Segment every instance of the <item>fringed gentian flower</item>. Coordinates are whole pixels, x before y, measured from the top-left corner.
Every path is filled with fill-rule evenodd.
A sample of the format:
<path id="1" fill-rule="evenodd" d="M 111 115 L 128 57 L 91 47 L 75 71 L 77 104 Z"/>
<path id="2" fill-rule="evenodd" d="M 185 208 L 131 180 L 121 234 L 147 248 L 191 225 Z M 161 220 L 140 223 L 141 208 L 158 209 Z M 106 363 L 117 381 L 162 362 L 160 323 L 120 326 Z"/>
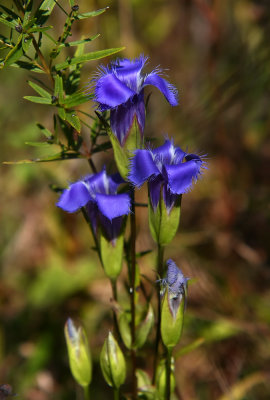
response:
<path id="1" fill-rule="evenodd" d="M 163 288 L 165 293 L 163 297 L 161 313 L 161 331 L 163 342 L 167 348 L 173 348 L 178 342 L 182 333 L 187 291 L 187 282 L 189 278 L 184 277 L 183 273 L 178 267 L 173 260 L 169 259 L 167 262 L 167 274 L 165 279 L 161 280 Z"/>
<path id="2" fill-rule="evenodd" d="M 167 139 L 163 145 L 155 149 L 136 150 L 133 157 L 130 162 L 130 172 L 128 178 L 135 186 L 139 187 L 147 180 L 148 184 L 150 203 L 150 210 L 149 219 L 151 232 L 155 241 L 161 244 L 167 244 L 171 241 L 175 234 L 178 226 L 180 215 L 180 202 L 182 194 L 188 192 L 201 173 L 204 165 L 203 161 L 198 155 L 186 153 L 178 147 L 174 146 L 173 141 Z M 178 215 L 177 217 L 175 207 L 178 207 Z M 165 207 L 166 214 L 163 209 Z M 163 232 L 159 231 L 163 228 Z"/>
<path id="3" fill-rule="evenodd" d="M 107 175 L 105 169 L 99 173 L 90 175 L 70 185 L 68 189 L 64 190 L 57 204 L 57 206 L 68 212 L 75 212 L 84 206 L 89 218 L 93 232 L 98 242 L 100 249 L 102 262 L 106 273 L 111 279 L 115 279 L 121 271 L 123 250 L 123 228 L 124 218 L 130 211 L 130 198 L 127 193 L 117 194 L 117 190 L 119 185 L 124 182 L 118 173 L 113 175 Z"/>
<path id="4" fill-rule="evenodd" d="M 120 184 L 124 182 L 119 174 L 107 175 L 105 169 L 99 173 L 88 176 L 70 185 L 68 189 L 64 190 L 57 204 L 57 206 L 68 212 L 74 212 L 85 206 L 93 229 L 96 234 L 98 222 L 100 222 L 108 237 L 113 242 L 117 237 L 121 228 L 122 217 L 130 213 L 130 199 L 129 195 L 125 193 L 121 194 L 117 194 L 117 189 Z"/>
<path id="5" fill-rule="evenodd" d="M 119 59 L 114 63 L 107 67 L 101 67 L 98 77 L 94 79 L 96 84 L 95 89 L 95 96 L 94 100 L 99 103 L 99 111 L 110 110 L 110 117 L 111 129 L 122 147 L 125 143 L 135 119 L 141 135 L 141 143 L 143 140 L 143 134 L 145 122 L 144 88 L 148 85 L 154 86 L 160 90 L 171 105 L 174 106 L 178 105 L 177 92 L 175 87 L 159 75 L 163 72 L 158 68 L 154 70 L 149 74 L 143 75 L 142 70 L 147 60 L 147 57 L 141 56 L 135 60 L 123 59 Z"/>
<path id="6" fill-rule="evenodd" d="M 153 150 L 139 150 L 135 151 L 135 155 L 131 160 L 131 167 L 129 179 L 135 186 L 140 187 L 146 181 L 148 181 L 150 198 L 154 209 L 156 208 L 160 199 L 160 192 L 162 186 L 163 188 L 163 197 L 166 207 L 168 213 L 170 213 L 176 199 L 180 195 L 187 192 L 191 189 L 193 181 L 196 181 L 201 172 L 203 161 L 198 155 L 186 153 L 178 147 L 174 146 L 173 141 L 167 139 L 163 145 Z"/>

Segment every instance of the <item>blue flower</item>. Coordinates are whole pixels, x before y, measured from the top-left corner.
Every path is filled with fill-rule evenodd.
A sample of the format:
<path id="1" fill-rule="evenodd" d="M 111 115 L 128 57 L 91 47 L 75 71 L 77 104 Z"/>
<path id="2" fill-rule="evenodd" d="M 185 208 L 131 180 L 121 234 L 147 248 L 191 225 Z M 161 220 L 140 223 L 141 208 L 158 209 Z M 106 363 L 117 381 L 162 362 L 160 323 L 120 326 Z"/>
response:
<path id="1" fill-rule="evenodd" d="M 187 283 L 189 278 L 184 277 L 183 273 L 178 267 L 173 260 L 169 259 L 167 261 L 167 271 L 166 278 L 161 280 L 162 286 L 168 288 L 169 300 L 169 306 L 173 316 L 175 317 L 180 304 L 183 299 L 184 302 L 184 306 L 183 310 L 185 310 L 186 305 Z"/>
<path id="2" fill-rule="evenodd" d="M 198 155 L 186 153 L 178 147 L 174 146 L 173 141 L 167 139 L 163 145 L 153 150 L 149 149 L 141 150 L 136 150 L 133 157 L 130 162 L 130 172 L 128 178 L 135 186 L 139 187 L 147 180 L 149 184 L 149 192 L 152 205 L 155 211 L 159 202 L 161 188 L 163 188 L 163 197 L 168 214 L 169 214 L 177 199 L 181 194 L 185 193 L 191 189 L 193 181 L 196 181 L 201 172 L 205 164 Z"/>
<path id="3" fill-rule="evenodd" d="M 141 56 L 134 60 L 124 59 L 120 59 L 113 63 L 107 67 L 101 67 L 97 78 L 94 79 L 96 84 L 95 89 L 95 96 L 94 100 L 99 103 L 99 111 L 111 110 L 110 115 L 111 128 L 114 134 L 118 139 L 122 147 L 123 146 L 135 119 L 139 128 L 142 140 L 145 123 L 144 89 L 148 84 L 157 87 L 163 94 L 169 103 L 173 106 L 178 105 L 177 92 L 175 87 L 160 76 L 161 70 L 157 69 L 153 70 L 150 74 L 144 75 L 142 70 L 147 60 L 145 56 Z"/>
<path id="4" fill-rule="evenodd" d="M 56 205 L 64 210 L 68 212 L 74 212 L 85 206 L 94 232 L 96 235 L 98 226 L 100 224 L 109 240 L 114 241 L 120 233 L 122 226 L 123 216 L 129 214 L 130 210 L 130 198 L 127 193 L 117 194 L 117 190 L 119 185 L 124 182 L 119 174 L 107 175 L 105 168 L 99 173 L 84 177 L 83 179 L 71 184 L 68 189 L 65 189 L 61 195 Z"/>

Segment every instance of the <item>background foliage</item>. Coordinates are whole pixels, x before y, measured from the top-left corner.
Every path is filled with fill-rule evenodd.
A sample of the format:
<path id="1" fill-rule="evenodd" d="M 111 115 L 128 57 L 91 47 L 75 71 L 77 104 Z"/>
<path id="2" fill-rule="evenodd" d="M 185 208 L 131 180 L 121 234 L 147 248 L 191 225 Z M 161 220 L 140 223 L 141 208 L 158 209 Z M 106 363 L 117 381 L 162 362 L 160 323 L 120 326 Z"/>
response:
<path id="1" fill-rule="evenodd" d="M 90 51 L 125 46 L 122 56 L 134 57 L 142 53 L 150 56 L 149 71 L 158 64 L 169 69 L 170 79 L 180 90 L 180 106 L 177 111 L 164 104 L 162 96 L 153 96 L 149 104 L 146 134 L 156 138 L 160 145 L 165 133 L 174 136 L 176 145 L 208 154 L 208 171 L 190 194 L 183 199 L 180 232 L 166 251 L 195 282 L 190 286 L 185 327 L 175 368 L 178 394 L 181 399 L 235 399 L 260 400 L 269 398 L 270 271 L 269 266 L 269 168 L 270 158 L 269 125 L 270 53 L 269 49 L 270 13 L 268 2 L 263 0 L 207 0 L 90 1 L 80 0 L 80 12 L 87 12 L 109 6 L 108 10 L 98 17 L 74 23 L 71 40 L 75 40 L 101 33 L 100 37 L 87 45 Z M 0 383 L 10 383 L 21 399 L 74 399 L 74 383 L 69 372 L 63 333 L 64 321 L 70 316 L 82 319 L 88 332 L 95 364 L 92 388 L 96 399 L 110 398 L 98 365 L 99 352 L 111 323 L 110 314 L 110 287 L 91 247 L 93 243 L 81 215 L 67 215 L 54 206 L 58 196 L 50 189 L 50 185 L 62 186 L 88 172 L 88 164 L 84 159 L 44 164 L 2 166 L 0 208 L 1 228 L 0 335 Z M 52 109 L 26 101 L 22 97 L 35 95 L 26 81 L 32 79 L 29 71 L 8 67 L 1 71 L 1 162 L 45 156 L 47 148 L 26 146 L 24 142 L 41 141 L 41 135 L 36 120 L 51 130 Z M 142 208 L 137 214 L 139 223 L 138 250 L 142 251 L 154 247 L 145 221 L 147 210 Z M 140 269 L 153 280 L 154 257 L 150 254 L 141 259 Z M 66 16 L 57 7 L 48 22 L 61 32 Z M 83 66 L 81 83 L 87 84 L 99 62 L 88 62 Z M 99 168 L 112 159 L 109 150 L 105 157 L 97 155 L 94 159 Z M 185 355 L 181 348 L 194 341 L 198 348 Z M 93 104 L 89 102 L 80 106 L 80 110 L 93 113 Z M 147 193 L 142 189 L 138 195 L 138 201 L 145 201 Z M 151 356 L 151 336 L 146 352 Z M 67 7 L 67 1 L 60 1 L 63 7 Z"/>

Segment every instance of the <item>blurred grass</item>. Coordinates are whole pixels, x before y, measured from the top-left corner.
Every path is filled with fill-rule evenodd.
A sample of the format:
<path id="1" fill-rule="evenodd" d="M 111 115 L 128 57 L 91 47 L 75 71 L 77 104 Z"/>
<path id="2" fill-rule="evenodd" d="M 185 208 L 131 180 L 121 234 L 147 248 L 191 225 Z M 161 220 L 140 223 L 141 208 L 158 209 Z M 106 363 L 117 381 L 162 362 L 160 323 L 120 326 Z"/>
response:
<path id="1" fill-rule="evenodd" d="M 160 144 L 165 133 L 174 138 L 176 144 L 193 152 L 207 153 L 208 169 L 193 191 L 184 197 L 179 234 L 166 251 L 166 256 L 176 259 L 186 275 L 196 279 L 189 291 L 186 323 L 183 339 L 177 352 L 203 337 L 203 342 L 192 351 L 181 356 L 176 363 L 176 378 L 179 398 L 191 400 L 234 399 L 265 400 L 270 398 L 269 378 L 270 352 L 269 340 L 270 334 L 269 206 L 270 128 L 270 53 L 269 49 L 270 13 L 268 2 L 263 0 L 192 1 L 138 0 L 128 1 L 80 0 L 80 10 L 84 12 L 108 6 L 109 10 L 101 16 L 75 25 L 72 40 L 77 40 L 82 35 L 101 33 L 101 37 L 91 44 L 91 50 L 113 47 L 127 46 L 125 56 L 134 57 L 142 53 L 150 56 L 148 72 L 159 63 L 180 90 L 180 108 L 171 108 L 154 88 L 149 105 L 146 134 L 157 138 Z M 98 363 L 99 352 L 112 322 L 110 316 L 110 288 L 91 248 L 93 242 L 81 215 L 64 214 L 54 206 L 58 196 L 49 189 L 50 184 L 63 185 L 89 172 L 87 163 L 83 160 L 42 165 L 2 166 L 0 208 L 1 228 L 0 333 L 0 383 L 11 383 L 19 399 L 74 399 L 75 387 L 69 372 L 63 333 L 64 322 L 68 316 L 81 318 L 87 328 L 95 362 L 93 388 L 96 400 L 110 398 L 110 391 L 103 383 Z M 40 133 L 34 124 L 36 120 L 51 129 L 51 109 L 24 101 L 22 96 L 34 94 L 25 81 L 32 75 L 12 68 L 1 71 L 1 162 L 36 157 L 40 150 L 23 144 L 27 141 L 40 140 Z M 147 210 L 138 209 L 139 232 L 138 251 L 154 247 L 146 224 Z M 154 281 L 154 254 L 141 259 L 140 269 Z M 82 82 L 86 84 L 96 68 L 97 63 L 88 63 L 83 68 Z M 140 361 L 142 367 L 149 369 L 152 364 L 145 365 L 145 354 L 151 360 L 151 337 Z M 50 22 L 59 29 L 64 18 L 57 8 Z M 138 201 L 145 201 L 146 193 L 144 189 L 137 193 Z M 97 157 L 95 161 L 99 167 L 110 159 Z M 92 103 L 88 103 L 80 109 L 92 110 Z"/>

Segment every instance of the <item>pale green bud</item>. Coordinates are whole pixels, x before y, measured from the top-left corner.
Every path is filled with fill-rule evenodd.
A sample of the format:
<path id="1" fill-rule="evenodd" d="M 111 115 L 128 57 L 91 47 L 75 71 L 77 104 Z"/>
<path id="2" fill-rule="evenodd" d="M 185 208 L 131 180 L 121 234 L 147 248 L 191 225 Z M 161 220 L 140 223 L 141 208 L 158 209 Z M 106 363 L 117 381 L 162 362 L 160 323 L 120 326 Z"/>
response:
<path id="1" fill-rule="evenodd" d="M 103 375 L 108 385 L 113 387 L 117 389 L 124 383 L 126 376 L 126 365 L 124 357 L 122 352 L 117 342 L 110 331 L 108 336 L 104 343 L 100 356 L 100 364 Z"/>
<path id="2" fill-rule="evenodd" d="M 156 384 L 158 395 L 160 400 L 166 400 L 166 385 L 167 387 L 166 378 L 166 361 L 162 360 L 159 364 L 157 368 L 156 375 Z M 175 389 L 176 383 L 175 385 L 174 368 L 174 360 L 175 359 L 171 358 L 171 372 L 170 379 L 171 393 L 173 393 Z"/>
<path id="3" fill-rule="evenodd" d="M 123 257 L 124 235 L 123 233 L 117 237 L 113 243 L 107 239 L 105 235 L 101 231 L 100 240 L 100 249 L 102 262 L 105 272 L 109 279 L 116 280 L 122 269 Z"/>
<path id="4" fill-rule="evenodd" d="M 69 362 L 70 368 L 73 376 L 77 383 L 84 387 L 89 385 L 91 381 L 92 373 L 92 364 L 89 346 L 88 343 L 85 331 L 82 326 L 76 327 L 72 319 L 69 318 L 66 323 L 64 329 L 68 352 Z"/>

